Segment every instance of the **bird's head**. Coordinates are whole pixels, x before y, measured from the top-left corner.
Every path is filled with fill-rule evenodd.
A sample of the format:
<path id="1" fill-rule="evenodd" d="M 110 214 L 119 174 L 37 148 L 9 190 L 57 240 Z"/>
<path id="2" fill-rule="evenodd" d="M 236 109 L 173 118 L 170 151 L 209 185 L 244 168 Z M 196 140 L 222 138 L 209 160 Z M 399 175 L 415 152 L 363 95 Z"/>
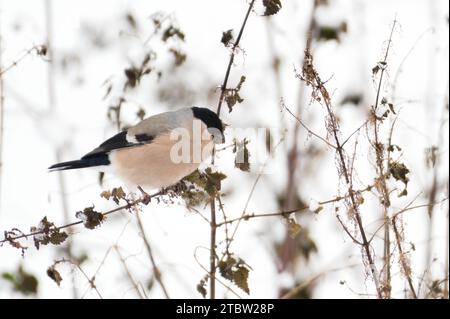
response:
<path id="1" fill-rule="evenodd" d="M 214 143 L 220 144 L 225 142 L 224 136 L 223 131 L 224 133 L 224 126 L 218 115 L 214 112 L 209 109 L 200 107 L 192 107 L 193 117 L 200 120 L 207 126 L 208 131 L 213 137 Z"/>

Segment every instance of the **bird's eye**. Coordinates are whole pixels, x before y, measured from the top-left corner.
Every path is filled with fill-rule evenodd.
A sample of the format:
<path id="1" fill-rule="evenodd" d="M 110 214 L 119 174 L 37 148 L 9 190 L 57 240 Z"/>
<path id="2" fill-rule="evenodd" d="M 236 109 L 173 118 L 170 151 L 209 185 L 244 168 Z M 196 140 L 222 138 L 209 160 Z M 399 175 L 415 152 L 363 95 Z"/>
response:
<path id="1" fill-rule="evenodd" d="M 213 127 L 209 127 L 211 128 L 208 128 L 208 132 L 213 136 L 213 139 L 214 143 L 218 144 L 226 142 L 223 134 L 219 129 Z"/>

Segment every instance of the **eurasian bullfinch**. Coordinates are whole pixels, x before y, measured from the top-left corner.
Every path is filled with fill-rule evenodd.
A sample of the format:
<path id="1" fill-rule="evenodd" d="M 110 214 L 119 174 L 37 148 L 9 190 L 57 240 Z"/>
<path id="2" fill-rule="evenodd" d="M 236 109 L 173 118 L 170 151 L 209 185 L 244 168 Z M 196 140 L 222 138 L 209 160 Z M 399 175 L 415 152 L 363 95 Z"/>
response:
<path id="1" fill-rule="evenodd" d="M 223 143 L 223 123 L 214 112 L 206 108 L 193 107 L 191 108 L 184 108 L 174 111 L 161 113 L 150 117 L 108 139 L 99 146 L 78 160 L 59 163 L 49 167 L 50 170 L 54 171 L 94 167 L 101 171 L 111 171 L 129 185 L 156 188 L 166 187 L 174 184 L 198 168 L 201 162 L 210 156 L 214 147 L 214 143 Z"/>

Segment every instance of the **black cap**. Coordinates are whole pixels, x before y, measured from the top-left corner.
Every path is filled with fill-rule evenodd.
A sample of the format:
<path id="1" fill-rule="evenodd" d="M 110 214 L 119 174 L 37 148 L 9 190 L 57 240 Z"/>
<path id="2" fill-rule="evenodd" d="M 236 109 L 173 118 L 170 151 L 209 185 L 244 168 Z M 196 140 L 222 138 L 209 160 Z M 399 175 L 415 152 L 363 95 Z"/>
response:
<path id="1" fill-rule="evenodd" d="M 222 122 L 215 112 L 212 111 L 206 108 L 196 107 L 192 107 L 192 109 L 194 117 L 200 120 L 209 128 L 213 128 L 218 129 L 222 134 L 223 132 L 223 126 Z"/>

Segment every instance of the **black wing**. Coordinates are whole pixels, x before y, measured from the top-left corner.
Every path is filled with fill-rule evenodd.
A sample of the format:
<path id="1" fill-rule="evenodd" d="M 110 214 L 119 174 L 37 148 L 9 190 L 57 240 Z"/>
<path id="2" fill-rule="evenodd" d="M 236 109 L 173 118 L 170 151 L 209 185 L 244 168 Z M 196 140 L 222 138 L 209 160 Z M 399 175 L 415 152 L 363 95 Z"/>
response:
<path id="1" fill-rule="evenodd" d="M 131 142 L 127 140 L 127 131 L 125 130 L 121 132 L 108 139 L 99 146 L 92 151 L 83 156 L 80 160 L 66 162 L 55 164 L 48 168 L 51 170 L 61 170 L 74 169 L 106 165 L 110 165 L 109 154 L 112 150 L 140 146 L 149 143 L 153 140 L 153 137 L 145 134 L 139 134 L 135 136 L 136 142 Z"/>

